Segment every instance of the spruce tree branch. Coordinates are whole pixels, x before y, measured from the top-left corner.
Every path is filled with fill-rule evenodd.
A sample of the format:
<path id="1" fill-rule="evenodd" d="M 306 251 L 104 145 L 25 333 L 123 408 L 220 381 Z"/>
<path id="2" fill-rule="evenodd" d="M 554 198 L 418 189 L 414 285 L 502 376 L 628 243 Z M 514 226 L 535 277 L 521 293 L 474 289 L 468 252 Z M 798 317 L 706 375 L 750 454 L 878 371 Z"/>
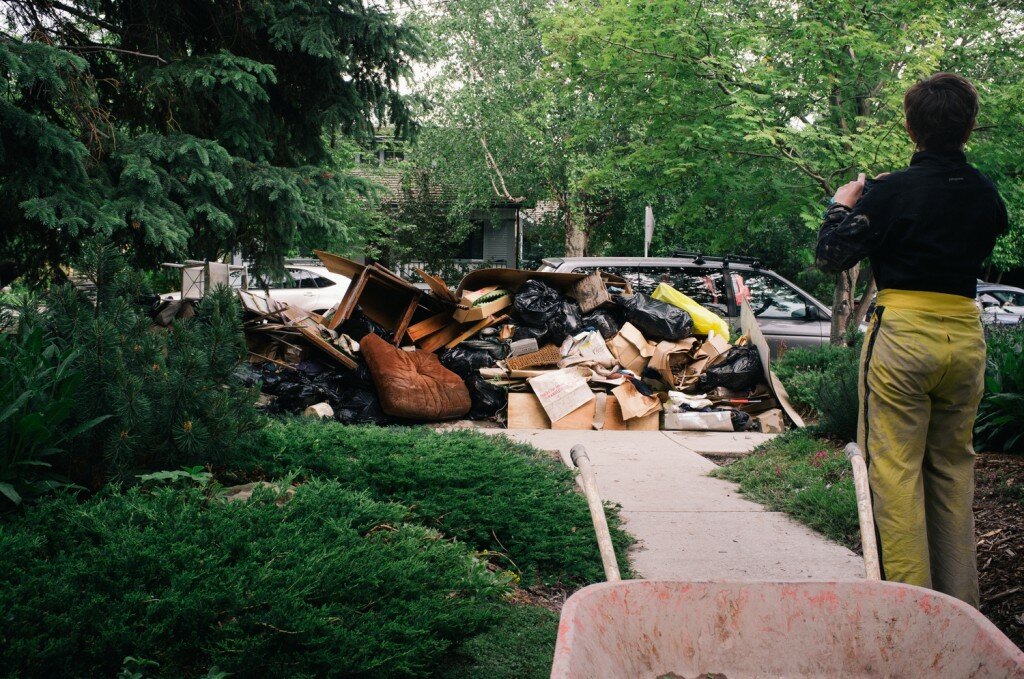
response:
<path id="1" fill-rule="evenodd" d="M 113 33 L 119 33 L 118 27 L 100 18 L 85 12 L 75 7 L 67 5 L 56 0 L 46 0 L 44 6 L 61 11 L 105 29 Z"/>
<path id="2" fill-rule="evenodd" d="M 94 44 L 86 45 L 69 45 L 62 48 L 68 51 L 105 51 L 151 59 L 155 60 L 163 64 L 168 64 L 166 60 L 158 55 L 149 54 L 135 51 Z"/>

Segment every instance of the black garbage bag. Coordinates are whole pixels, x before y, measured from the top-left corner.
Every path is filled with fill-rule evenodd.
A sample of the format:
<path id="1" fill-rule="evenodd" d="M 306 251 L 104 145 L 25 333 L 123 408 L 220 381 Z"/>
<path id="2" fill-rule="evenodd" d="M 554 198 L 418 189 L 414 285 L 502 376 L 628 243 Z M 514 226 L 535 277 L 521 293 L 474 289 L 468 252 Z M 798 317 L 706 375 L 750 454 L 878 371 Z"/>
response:
<path id="1" fill-rule="evenodd" d="M 604 339 L 608 340 L 615 336 L 620 331 L 620 325 L 609 311 L 599 309 L 584 315 L 582 319 L 584 328 L 590 328 L 599 332 Z"/>
<path id="2" fill-rule="evenodd" d="M 507 350 L 502 342 L 495 340 L 476 340 L 464 342 L 452 349 L 448 350 L 441 354 L 440 361 L 442 365 L 466 380 L 479 375 L 479 368 L 493 367 L 497 361 L 506 358 Z"/>
<path id="3" fill-rule="evenodd" d="M 556 290 L 542 281 L 536 280 L 528 280 L 516 291 L 513 304 L 513 314 L 521 323 L 538 328 L 547 328 L 557 313 L 561 313 L 560 306 L 563 300 L 562 295 Z"/>
<path id="4" fill-rule="evenodd" d="M 329 401 L 334 411 L 336 420 L 345 424 L 383 423 L 387 421 L 388 417 L 381 409 L 377 396 L 372 390 L 355 387 L 345 389 Z"/>
<path id="5" fill-rule="evenodd" d="M 708 368 L 699 376 L 699 390 L 704 391 L 719 387 L 723 387 L 736 391 L 752 388 L 764 380 L 761 361 L 756 347 L 750 346 L 738 346 L 729 350 L 722 362 Z"/>
<path id="6" fill-rule="evenodd" d="M 539 328 L 523 324 L 515 325 L 515 330 L 512 337 L 513 342 L 524 339 L 536 339 L 540 345 L 549 333 L 546 327 Z"/>
<path id="7" fill-rule="evenodd" d="M 390 343 L 394 344 L 394 336 L 392 332 L 388 331 L 368 317 L 357 307 L 349 319 L 342 323 L 338 330 L 342 333 L 347 335 L 358 342 L 362 341 L 365 336 L 371 333 L 376 334 Z"/>
<path id="8" fill-rule="evenodd" d="M 474 420 L 491 419 L 507 406 L 508 393 L 505 387 L 497 385 L 478 374 L 465 381 L 470 394 L 472 405 L 468 418 Z"/>
<path id="9" fill-rule="evenodd" d="M 651 298 L 641 293 L 637 293 L 630 297 L 614 296 L 615 302 L 625 310 L 626 317 L 648 340 L 661 341 L 678 341 L 693 334 L 693 321 L 688 313 L 672 305 Z"/>
<path id="10" fill-rule="evenodd" d="M 548 324 L 549 331 L 546 338 L 554 344 L 561 344 L 567 336 L 575 335 L 581 332 L 584 328 L 582 312 L 579 305 L 576 301 L 563 298 L 560 307 L 556 309 L 555 317 Z"/>
<path id="11" fill-rule="evenodd" d="M 737 410 L 731 410 L 730 415 L 734 431 L 737 432 L 747 431 L 750 427 L 751 418 L 749 414 L 745 412 Z"/>
<path id="12" fill-rule="evenodd" d="M 333 393 L 316 384 L 301 372 L 294 370 L 281 370 L 273 374 L 265 374 L 261 392 L 276 397 L 267 412 L 279 413 L 284 412 L 300 412 L 310 405 L 324 401 L 329 401 Z"/>

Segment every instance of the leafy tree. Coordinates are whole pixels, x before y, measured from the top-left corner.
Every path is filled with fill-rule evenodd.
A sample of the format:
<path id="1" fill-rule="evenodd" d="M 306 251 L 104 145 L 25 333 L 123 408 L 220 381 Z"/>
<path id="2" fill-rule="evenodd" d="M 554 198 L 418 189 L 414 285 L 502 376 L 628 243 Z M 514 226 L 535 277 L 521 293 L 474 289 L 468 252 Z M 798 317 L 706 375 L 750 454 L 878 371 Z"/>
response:
<path id="1" fill-rule="evenodd" d="M 382 6 L 353 0 L 325 0 L 139 3 L 126 0 L 10 0 L 0 10 L 5 29 L 0 34 L 0 72 L 5 82 L 0 100 L 0 257 L 19 264 L 9 275 L 40 271 L 69 260 L 85 237 L 99 235 L 125 248 L 139 265 L 184 255 L 212 258 L 237 248 L 261 265 L 277 266 L 287 250 L 309 238 L 347 240 L 359 223 L 350 209 L 355 183 L 329 153 L 329 137 L 369 135 L 375 122 L 390 120 L 400 135 L 411 130 L 408 102 L 396 89 L 422 45 L 415 31 Z"/>
<path id="2" fill-rule="evenodd" d="M 435 74 L 424 84 L 424 94 L 437 106 L 427 115 L 412 159 L 416 167 L 429 170 L 434 180 L 449 190 L 450 213 L 461 217 L 496 204 L 529 205 L 540 199 L 556 201 L 563 230 L 564 253 L 578 256 L 589 252 L 591 228 L 617 209 L 614 198 L 584 181 L 591 152 L 609 143 L 609 127 L 581 129 L 579 123 L 592 104 L 589 93 L 560 85 L 558 72 L 549 68 L 550 53 L 544 43 L 543 26 L 552 4 L 537 0 L 448 0 L 422 19 L 432 39 L 430 54 L 435 61 Z"/>
<path id="3" fill-rule="evenodd" d="M 569 87 L 591 93 L 616 127 L 629 133 L 596 163 L 595 180 L 618 182 L 620 189 L 659 194 L 676 206 L 668 234 L 695 231 L 732 233 L 716 240 L 757 248 L 761 232 L 791 233 L 791 251 L 808 248 L 819 223 L 822 201 L 859 170 L 874 174 L 904 165 L 913 148 L 902 129 L 901 94 L 912 81 L 938 70 L 954 69 L 974 79 L 983 93 L 983 113 L 973 147 L 1019 213 L 1021 182 L 1019 149 L 1024 133 L 1018 111 L 1008 106 L 1021 91 L 1021 73 L 1012 66 L 1024 55 L 1024 14 L 1009 3 L 931 1 L 881 7 L 873 3 L 804 1 L 795 4 L 742 0 L 715 2 L 643 3 L 615 0 L 567 4 L 553 19 L 546 39 Z M 857 269 L 841 275 L 836 289 L 833 340 L 863 315 L 866 304 L 855 309 L 853 295 Z M 992 263 L 1000 268 L 1024 262 L 1019 228 L 1001 241 Z"/>

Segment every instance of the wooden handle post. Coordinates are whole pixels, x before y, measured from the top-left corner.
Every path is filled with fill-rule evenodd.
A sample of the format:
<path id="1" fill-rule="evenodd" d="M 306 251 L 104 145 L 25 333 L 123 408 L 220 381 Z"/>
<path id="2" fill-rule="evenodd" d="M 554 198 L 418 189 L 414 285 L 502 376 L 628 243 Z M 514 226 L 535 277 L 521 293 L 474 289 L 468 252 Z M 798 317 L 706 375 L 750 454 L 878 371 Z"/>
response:
<path id="1" fill-rule="evenodd" d="M 854 481 L 863 555 L 865 567 L 865 579 L 870 580 L 881 580 L 879 555 L 877 546 L 867 466 L 863 453 L 856 443 L 849 443 L 845 449 L 845 453 L 851 464 Z"/>
<path id="2" fill-rule="evenodd" d="M 595 531 L 607 582 L 613 582 L 621 580 L 620 572 L 618 567 L 611 537 L 598 489 L 595 475 L 585 448 L 581 445 L 575 445 L 570 452 L 570 458 L 579 470 L 583 489 L 587 500 Z"/>

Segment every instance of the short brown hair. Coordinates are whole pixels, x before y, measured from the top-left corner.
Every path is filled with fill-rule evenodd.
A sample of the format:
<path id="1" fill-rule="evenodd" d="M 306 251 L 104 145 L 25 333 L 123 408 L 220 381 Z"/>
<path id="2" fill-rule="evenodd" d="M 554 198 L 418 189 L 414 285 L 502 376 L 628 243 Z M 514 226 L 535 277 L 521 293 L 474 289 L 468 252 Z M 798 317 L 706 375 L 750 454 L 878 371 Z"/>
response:
<path id="1" fill-rule="evenodd" d="M 904 108 L 908 127 L 913 134 L 919 148 L 930 149 L 956 149 L 962 146 L 967 135 L 974 127 L 979 109 L 979 99 L 977 91 L 970 81 L 959 75 L 948 73 L 939 73 L 917 83 L 906 92 L 904 99 Z"/>

